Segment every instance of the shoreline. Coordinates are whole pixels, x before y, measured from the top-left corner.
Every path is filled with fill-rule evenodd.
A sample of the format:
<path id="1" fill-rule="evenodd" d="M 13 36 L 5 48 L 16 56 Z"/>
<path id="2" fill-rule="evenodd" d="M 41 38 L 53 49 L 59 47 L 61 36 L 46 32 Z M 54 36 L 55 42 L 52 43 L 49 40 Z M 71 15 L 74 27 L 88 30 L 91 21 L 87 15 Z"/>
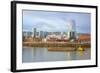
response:
<path id="1" fill-rule="evenodd" d="M 72 42 L 23 42 L 23 47 L 57 47 L 55 48 L 60 47 L 67 47 L 74 48 L 72 47 L 76 48 L 79 47 L 86 48 L 90 48 L 91 46 L 90 42 L 86 43 L 82 43 Z"/>

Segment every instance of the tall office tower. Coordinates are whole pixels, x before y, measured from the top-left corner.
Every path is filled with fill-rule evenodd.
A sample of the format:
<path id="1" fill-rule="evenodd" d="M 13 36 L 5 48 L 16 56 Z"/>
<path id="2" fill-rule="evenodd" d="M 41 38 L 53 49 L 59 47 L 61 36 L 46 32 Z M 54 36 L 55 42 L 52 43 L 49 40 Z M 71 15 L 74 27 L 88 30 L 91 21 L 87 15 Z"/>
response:
<path id="1" fill-rule="evenodd" d="M 40 38 L 44 38 L 44 32 L 42 31 L 40 31 Z"/>
<path id="2" fill-rule="evenodd" d="M 67 28 L 68 26 L 68 37 L 71 41 L 71 39 L 76 39 L 76 28 L 75 21 L 70 19 L 70 20 L 67 21 L 67 26 L 68 24 Z"/>
<path id="3" fill-rule="evenodd" d="M 48 36 L 48 32 L 45 31 L 44 34 L 44 38 L 46 38 Z"/>
<path id="4" fill-rule="evenodd" d="M 32 29 L 33 33 L 32 37 L 35 38 L 36 38 L 37 33 L 36 28 L 34 28 Z"/>

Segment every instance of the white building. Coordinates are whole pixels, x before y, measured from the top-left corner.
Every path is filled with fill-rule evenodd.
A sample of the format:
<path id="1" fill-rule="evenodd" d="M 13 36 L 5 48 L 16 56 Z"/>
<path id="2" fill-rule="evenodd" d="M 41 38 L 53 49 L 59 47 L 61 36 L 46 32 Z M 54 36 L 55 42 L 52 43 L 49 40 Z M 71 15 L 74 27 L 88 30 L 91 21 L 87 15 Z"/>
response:
<path id="1" fill-rule="evenodd" d="M 76 39 L 76 26 L 75 21 L 70 19 L 70 20 L 67 21 L 67 26 L 68 30 L 67 37 L 70 39 Z"/>

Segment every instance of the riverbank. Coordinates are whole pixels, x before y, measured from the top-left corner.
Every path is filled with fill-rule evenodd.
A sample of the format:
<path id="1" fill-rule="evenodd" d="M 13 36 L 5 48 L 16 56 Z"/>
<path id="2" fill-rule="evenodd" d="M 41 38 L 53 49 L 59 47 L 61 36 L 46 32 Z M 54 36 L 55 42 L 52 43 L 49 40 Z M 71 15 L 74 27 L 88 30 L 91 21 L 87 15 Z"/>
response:
<path id="1" fill-rule="evenodd" d="M 84 43 L 70 42 L 23 42 L 23 47 L 70 47 L 74 48 L 72 47 L 76 48 L 79 47 L 86 48 L 90 48 L 91 46 L 89 42 L 88 43 Z"/>

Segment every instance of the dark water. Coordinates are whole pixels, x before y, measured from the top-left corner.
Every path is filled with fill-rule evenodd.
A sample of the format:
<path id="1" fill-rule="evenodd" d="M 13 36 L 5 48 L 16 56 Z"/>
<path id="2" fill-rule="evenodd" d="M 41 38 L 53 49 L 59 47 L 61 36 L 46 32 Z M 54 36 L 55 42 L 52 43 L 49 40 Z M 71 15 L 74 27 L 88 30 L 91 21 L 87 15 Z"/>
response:
<path id="1" fill-rule="evenodd" d="M 91 53 L 90 48 L 88 48 L 84 51 L 48 51 L 48 48 L 23 48 L 22 51 L 22 61 L 23 63 L 34 62 L 40 62 L 55 61 L 60 61 L 75 60 L 85 60 L 90 59 L 91 56 L 90 51 Z"/>

